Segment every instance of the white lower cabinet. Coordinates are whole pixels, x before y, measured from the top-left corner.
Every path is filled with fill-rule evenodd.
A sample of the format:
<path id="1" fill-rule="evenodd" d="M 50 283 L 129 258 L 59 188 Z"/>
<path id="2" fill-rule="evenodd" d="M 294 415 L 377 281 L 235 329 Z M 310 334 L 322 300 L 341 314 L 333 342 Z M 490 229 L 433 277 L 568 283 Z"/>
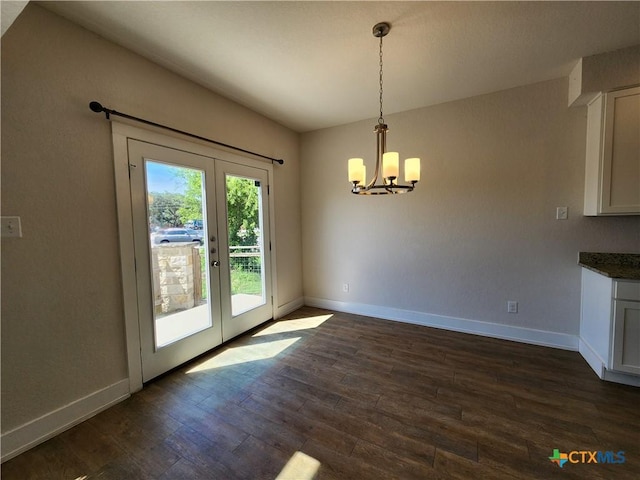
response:
<path id="1" fill-rule="evenodd" d="M 640 301 L 636 301 L 618 300 L 614 300 L 612 362 L 612 370 L 636 374 L 640 374 Z"/>
<path id="2" fill-rule="evenodd" d="M 580 333 L 580 352 L 600 378 L 610 380 L 640 385 L 640 281 L 612 279 L 587 269 L 582 268 L 582 291 Z"/>

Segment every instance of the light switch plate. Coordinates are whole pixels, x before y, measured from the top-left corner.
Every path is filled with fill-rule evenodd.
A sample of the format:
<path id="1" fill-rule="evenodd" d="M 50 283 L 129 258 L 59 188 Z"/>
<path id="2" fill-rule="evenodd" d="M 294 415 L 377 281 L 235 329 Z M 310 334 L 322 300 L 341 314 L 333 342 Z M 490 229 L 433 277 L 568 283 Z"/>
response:
<path id="1" fill-rule="evenodd" d="M 0 219 L 1 237 L 22 237 L 21 225 L 20 216 L 2 216 Z"/>
<path id="2" fill-rule="evenodd" d="M 568 207 L 564 206 L 566 207 L 557 207 L 556 212 L 556 219 L 559 220 L 566 220 L 568 217 Z"/>

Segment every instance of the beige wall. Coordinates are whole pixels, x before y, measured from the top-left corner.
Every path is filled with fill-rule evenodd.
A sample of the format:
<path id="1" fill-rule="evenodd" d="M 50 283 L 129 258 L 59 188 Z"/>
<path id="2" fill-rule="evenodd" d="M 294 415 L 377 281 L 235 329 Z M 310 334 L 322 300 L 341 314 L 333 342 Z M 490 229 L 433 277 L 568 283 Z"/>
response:
<path id="1" fill-rule="evenodd" d="M 399 150 L 402 157 L 422 156 L 422 179 L 414 193 L 389 197 L 352 196 L 347 178 L 347 158 L 364 155 L 371 176 L 375 151 L 374 119 L 303 134 L 301 146 L 303 198 L 303 265 L 305 298 L 328 300 L 352 311 L 363 305 L 487 322 L 573 335 L 578 335 L 580 307 L 580 269 L 577 264 L 578 251 L 640 252 L 640 217 L 586 218 L 582 216 L 585 158 L 586 108 L 567 108 L 568 79 L 561 79 L 393 115 L 387 115 L 389 150 Z M 569 206 L 569 220 L 555 220 L 556 206 Z M 521 311 L 515 315 L 506 313 L 506 300 L 517 300 Z M 349 293 L 342 292 L 343 282 L 351 284 Z"/>
<path id="2" fill-rule="evenodd" d="M 285 166 L 274 166 L 278 305 L 301 299 L 301 263 L 298 134 L 184 79 L 31 3 L 2 38 L 2 215 L 18 215 L 22 217 L 23 239 L 2 239 L 2 427 L 3 433 L 127 377 L 111 136 L 109 123 L 87 108 L 90 100 L 98 100 L 105 106 L 268 155 L 286 159 Z"/>

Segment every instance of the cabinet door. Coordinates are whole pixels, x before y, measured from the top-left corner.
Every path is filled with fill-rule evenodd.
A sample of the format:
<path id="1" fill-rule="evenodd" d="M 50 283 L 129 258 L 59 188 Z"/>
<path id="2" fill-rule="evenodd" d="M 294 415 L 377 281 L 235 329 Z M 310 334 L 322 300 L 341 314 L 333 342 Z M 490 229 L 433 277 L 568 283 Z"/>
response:
<path id="1" fill-rule="evenodd" d="M 636 374 L 640 374 L 640 302 L 636 302 L 620 300 L 614 300 L 613 355 L 612 364 L 613 370 Z"/>
<path id="2" fill-rule="evenodd" d="M 640 214 L 640 87 L 636 87 L 612 92 L 606 94 L 606 100 L 604 122 L 604 140 L 602 154 L 601 213 L 616 214 Z"/>

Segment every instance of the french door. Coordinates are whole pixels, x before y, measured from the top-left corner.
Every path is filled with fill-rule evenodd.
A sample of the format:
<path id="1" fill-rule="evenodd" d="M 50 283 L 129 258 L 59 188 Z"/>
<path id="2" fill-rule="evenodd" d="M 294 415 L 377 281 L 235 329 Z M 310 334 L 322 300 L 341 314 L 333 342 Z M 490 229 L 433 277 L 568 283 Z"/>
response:
<path id="1" fill-rule="evenodd" d="M 128 138 L 127 142 L 129 163 L 142 371 L 142 380 L 147 381 L 271 318 L 273 309 L 272 300 L 269 244 L 268 171 Z"/>
<path id="2" fill-rule="evenodd" d="M 270 235 L 268 216 L 268 176 L 267 171 L 243 165 L 217 160 L 215 164 L 217 208 L 218 224 L 224 227 L 220 230 L 219 245 L 221 254 L 220 273 L 223 279 L 221 283 L 222 333 L 224 342 L 272 318 L 273 311 L 272 290 L 271 286 Z"/>

